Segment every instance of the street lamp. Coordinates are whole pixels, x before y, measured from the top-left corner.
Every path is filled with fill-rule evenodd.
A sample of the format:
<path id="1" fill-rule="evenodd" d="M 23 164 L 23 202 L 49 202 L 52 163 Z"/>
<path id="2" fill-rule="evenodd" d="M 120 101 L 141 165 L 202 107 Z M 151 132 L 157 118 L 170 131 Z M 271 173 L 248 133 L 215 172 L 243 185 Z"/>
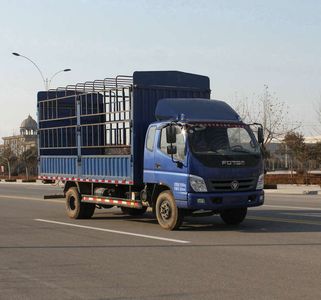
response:
<path id="1" fill-rule="evenodd" d="M 50 85 L 54 77 L 58 74 L 64 72 L 68 72 L 72 70 L 69 68 L 61 70 L 55 73 L 51 76 L 49 80 L 47 79 L 49 78 L 45 78 L 41 70 L 36 63 L 29 58 L 25 56 L 15 52 L 11 53 L 15 56 L 23 57 L 24 58 L 31 62 L 37 69 L 41 76 L 46 90 L 49 90 Z"/>
<path id="2" fill-rule="evenodd" d="M 54 77 L 58 74 L 64 72 L 68 72 L 72 70 L 69 68 L 65 69 L 64 69 L 57 72 L 53 74 L 49 80 L 49 82 L 47 78 L 46 80 L 46 83 L 48 88 L 48 90 Z"/>

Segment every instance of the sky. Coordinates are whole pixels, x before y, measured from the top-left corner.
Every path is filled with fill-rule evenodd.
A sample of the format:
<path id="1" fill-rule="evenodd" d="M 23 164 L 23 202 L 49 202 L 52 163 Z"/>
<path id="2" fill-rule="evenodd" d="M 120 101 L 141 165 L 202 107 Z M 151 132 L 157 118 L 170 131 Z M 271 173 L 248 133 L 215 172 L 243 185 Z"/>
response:
<path id="1" fill-rule="evenodd" d="M 321 125 L 318 120 L 316 111 L 321 103 L 321 1 L 273 0 L 266 1 L 175 0 L 4 0 L 0 1 L 0 137 L 19 133 L 20 124 L 29 114 L 36 119 L 36 96 L 38 91 L 45 89 L 41 75 L 32 63 L 22 57 L 13 56 L 11 52 L 17 52 L 33 60 L 39 67 L 45 78 L 49 78 L 58 71 L 67 68 L 72 68 L 70 72 L 60 73 L 52 81 L 51 88 L 124 74 L 129 75 L 138 70 L 177 70 L 210 76 L 212 98 L 224 100 L 233 105 L 237 99 L 246 99 L 263 93 L 264 85 L 268 85 L 270 90 L 277 98 L 288 106 L 290 123 L 302 123 L 300 130 L 305 136 L 321 134 Z"/>

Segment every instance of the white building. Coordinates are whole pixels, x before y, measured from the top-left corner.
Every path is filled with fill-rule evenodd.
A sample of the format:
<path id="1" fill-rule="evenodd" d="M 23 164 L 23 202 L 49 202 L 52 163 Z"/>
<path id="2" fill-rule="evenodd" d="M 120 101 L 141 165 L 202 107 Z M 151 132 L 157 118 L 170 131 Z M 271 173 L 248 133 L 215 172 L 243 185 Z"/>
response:
<path id="1" fill-rule="evenodd" d="M 20 135 L 15 135 L 4 137 L 2 137 L 4 144 L 2 145 L 2 149 L 3 149 L 9 146 L 13 152 L 17 155 L 18 155 L 27 150 L 37 146 L 37 122 L 29 115 L 26 119 L 22 121 L 20 128 Z"/>

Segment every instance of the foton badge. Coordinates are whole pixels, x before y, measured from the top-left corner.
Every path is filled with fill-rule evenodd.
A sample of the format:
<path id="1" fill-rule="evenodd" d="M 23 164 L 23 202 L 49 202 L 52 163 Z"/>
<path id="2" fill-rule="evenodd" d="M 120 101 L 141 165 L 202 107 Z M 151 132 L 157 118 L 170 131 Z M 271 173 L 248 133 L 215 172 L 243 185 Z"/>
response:
<path id="1" fill-rule="evenodd" d="M 239 187 L 239 182 L 235 180 L 231 182 L 231 186 L 230 184 L 232 190 L 237 190 Z"/>
<path id="2" fill-rule="evenodd" d="M 245 166 L 245 161 L 237 160 L 230 161 L 224 160 L 222 162 L 222 166 Z"/>

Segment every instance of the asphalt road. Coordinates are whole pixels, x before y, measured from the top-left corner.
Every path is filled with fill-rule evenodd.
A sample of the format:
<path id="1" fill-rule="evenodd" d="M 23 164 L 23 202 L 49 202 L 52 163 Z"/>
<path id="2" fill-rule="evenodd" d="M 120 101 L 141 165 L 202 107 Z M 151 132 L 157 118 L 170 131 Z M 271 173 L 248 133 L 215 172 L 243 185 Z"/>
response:
<path id="1" fill-rule="evenodd" d="M 321 299 L 321 195 L 290 195 L 267 194 L 265 206 L 251 209 L 246 220 L 238 227 L 227 227 L 218 216 L 203 218 L 189 218 L 180 231 L 169 232 L 162 229 L 148 212 L 145 217 L 135 218 L 122 215 L 119 209 L 97 210 L 93 218 L 89 220 L 71 220 L 65 216 L 63 199 L 42 200 L 44 194 L 59 194 L 62 189 L 49 186 L 0 183 L 0 299 Z"/>

